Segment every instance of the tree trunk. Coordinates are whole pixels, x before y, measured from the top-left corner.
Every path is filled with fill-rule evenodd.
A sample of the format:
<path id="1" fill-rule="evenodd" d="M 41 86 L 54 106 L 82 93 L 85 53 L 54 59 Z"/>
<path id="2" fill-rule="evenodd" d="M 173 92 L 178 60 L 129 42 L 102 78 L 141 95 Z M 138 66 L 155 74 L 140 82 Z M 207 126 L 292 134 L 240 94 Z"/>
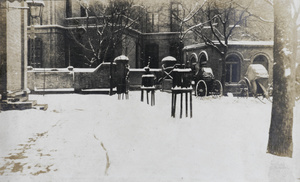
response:
<path id="1" fill-rule="evenodd" d="M 223 95 L 225 94 L 225 90 L 226 74 L 226 70 L 227 72 L 226 67 L 226 57 L 227 51 L 228 49 L 224 47 L 223 50 L 220 55 L 221 55 L 221 61 L 222 65 L 221 74 L 221 82 L 223 89 Z"/>
<path id="2" fill-rule="evenodd" d="M 275 155 L 288 157 L 292 157 L 293 151 L 292 131 L 293 125 L 293 121 L 294 93 L 293 95 L 294 90 L 292 85 L 296 82 L 294 82 L 295 67 L 293 53 L 293 28 L 291 23 L 292 19 L 291 12 L 291 8 L 290 4 L 285 1 L 287 0 L 274 0 L 274 43 L 273 54 L 274 58 L 273 75 L 273 101 L 272 108 L 271 123 L 269 133 L 269 138 L 267 152 Z"/>
<path id="3" fill-rule="evenodd" d="M 225 54 L 222 54 L 221 56 L 222 66 L 221 81 L 221 82 L 223 89 L 223 96 L 225 92 L 225 88 L 226 74 L 226 59 L 225 61 L 226 57 Z"/>

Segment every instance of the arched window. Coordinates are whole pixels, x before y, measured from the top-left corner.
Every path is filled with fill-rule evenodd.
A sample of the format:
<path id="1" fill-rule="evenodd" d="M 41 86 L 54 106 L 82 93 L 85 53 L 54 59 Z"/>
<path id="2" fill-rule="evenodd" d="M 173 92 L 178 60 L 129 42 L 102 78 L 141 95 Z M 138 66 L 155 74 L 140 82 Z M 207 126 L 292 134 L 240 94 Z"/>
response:
<path id="1" fill-rule="evenodd" d="M 240 79 L 240 58 L 236 55 L 231 55 L 226 58 L 226 75 L 225 82 L 230 83 L 235 83 L 239 81 Z"/>
<path id="2" fill-rule="evenodd" d="M 197 67 L 197 55 L 194 53 L 190 56 L 189 61 L 189 65 L 188 66 L 195 72 L 196 72 L 200 69 L 198 68 Z"/>
<path id="3" fill-rule="evenodd" d="M 207 64 L 208 59 L 208 55 L 207 55 L 206 51 L 202 51 L 199 55 L 199 66 L 206 66 Z"/>
<path id="4" fill-rule="evenodd" d="M 253 64 L 261 64 L 268 70 L 269 70 L 268 67 L 268 60 L 266 56 L 262 55 L 259 55 L 255 57 L 253 61 Z"/>
<path id="5" fill-rule="evenodd" d="M 170 17 L 171 17 L 170 22 L 170 26 L 171 32 L 179 32 L 180 30 L 180 21 L 183 17 L 184 19 L 185 13 L 184 8 L 183 8 L 181 3 L 176 2 L 172 2 L 171 5 L 170 14 L 171 12 Z"/>

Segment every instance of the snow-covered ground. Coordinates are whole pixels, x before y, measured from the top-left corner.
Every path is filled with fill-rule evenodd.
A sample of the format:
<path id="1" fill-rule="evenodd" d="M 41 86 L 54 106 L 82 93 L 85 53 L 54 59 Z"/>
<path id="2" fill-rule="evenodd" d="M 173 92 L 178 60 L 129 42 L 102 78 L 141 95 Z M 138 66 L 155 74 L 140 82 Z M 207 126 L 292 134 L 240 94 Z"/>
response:
<path id="1" fill-rule="evenodd" d="M 279 157 L 266 153 L 271 112 L 271 103 L 267 101 L 264 105 L 258 99 L 248 98 L 223 97 L 219 98 L 193 98 L 193 118 L 185 117 L 179 120 L 179 107 L 176 111 L 176 118 L 171 118 L 171 95 L 168 93 L 156 91 L 156 105 L 152 106 L 140 101 L 140 91 L 131 91 L 128 100 L 118 100 L 116 95 L 111 96 L 98 94 L 91 94 L 87 95 L 71 94 L 30 95 L 30 100 L 36 100 L 40 103 L 46 103 L 50 106 L 47 111 L 31 110 L 0 112 L 0 181 L 68 181 L 145 182 L 173 182 L 180 181 L 191 182 L 195 181 L 224 182 L 277 182 L 300 181 L 300 127 L 300 102 L 296 104 L 293 133 L 294 145 L 294 153 L 293 158 Z"/>

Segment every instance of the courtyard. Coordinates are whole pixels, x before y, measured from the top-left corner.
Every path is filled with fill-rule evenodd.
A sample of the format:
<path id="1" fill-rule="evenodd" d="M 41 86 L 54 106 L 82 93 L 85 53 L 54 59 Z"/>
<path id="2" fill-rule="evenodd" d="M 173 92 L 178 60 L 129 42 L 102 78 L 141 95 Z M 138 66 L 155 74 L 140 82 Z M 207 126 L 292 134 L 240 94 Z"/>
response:
<path id="1" fill-rule="evenodd" d="M 300 102 L 296 102 L 293 133 L 294 149 L 293 158 L 279 157 L 266 153 L 271 113 L 271 103 L 267 101 L 264 103 L 254 98 L 220 97 L 216 98 L 211 97 L 197 98 L 193 95 L 193 118 L 185 117 L 179 119 L 179 108 L 177 107 L 175 119 L 171 117 L 171 93 L 156 91 L 156 101 L 155 106 L 140 101 L 140 91 L 130 91 L 128 100 L 124 99 L 119 100 L 117 95 L 110 96 L 103 94 L 66 94 L 30 95 L 29 99 L 44 103 L 50 107 L 45 111 L 32 109 L 28 110 L 1 111 L 0 116 L 0 181 L 70 181 L 147 182 L 205 181 L 228 182 L 258 181 L 265 182 L 300 181 L 300 134 L 296 131 L 300 131 Z"/>

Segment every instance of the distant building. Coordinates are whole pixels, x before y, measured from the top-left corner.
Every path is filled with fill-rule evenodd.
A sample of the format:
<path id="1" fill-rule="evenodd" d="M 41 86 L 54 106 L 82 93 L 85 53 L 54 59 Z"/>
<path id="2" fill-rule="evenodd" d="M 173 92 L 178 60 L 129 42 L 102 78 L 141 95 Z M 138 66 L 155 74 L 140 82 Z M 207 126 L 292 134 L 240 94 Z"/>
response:
<path id="1" fill-rule="evenodd" d="M 131 68 L 142 68 L 150 62 L 150 68 L 160 68 L 162 59 L 167 56 L 172 56 L 177 58 L 177 60 L 185 64 L 200 64 L 201 60 L 206 60 L 208 65 L 211 66 L 217 79 L 220 79 L 221 73 L 220 56 L 213 50 L 204 45 L 202 41 L 194 36 L 193 33 L 188 33 L 182 43 L 179 38 L 181 28 L 178 17 L 184 17 L 188 15 L 189 11 L 201 3 L 200 1 L 191 0 L 187 1 L 179 0 L 155 1 L 136 0 L 137 5 L 144 8 L 145 17 L 140 21 L 138 26 L 128 31 L 121 45 L 118 45 L 115 50 L 112 50 L 106 61 L 110 61 L 117 56 L 123 54 L 129 57 L 129 63 Z M 28 41 L 28 65 L 35 67 L 57 68 L 70 66 L 79 67 L 83 66 L 85 50 L 70 37 L 68 33 L 71 30 L 76 30 L 80 34 L 80 27 L 84 26 L 86 21 L 86 15 L 78 0 L 48 0 L 43 2 L 45 5 L 42 17 L 37 22 L 35 28 L 36 37 L 35 42 L 35 63 L 31 61 L 31 41 Z M 227 85 L 234 84 L 238 82 L 244 75 L 249 64 L 254 63 L 259 63 L 264 65 L 272 78 L 273 52 L 273 23 L 265 23 L 253 18 L 245 21 L 233 31 L 236 31 L 230 39 L 229 50 L 226 57 L 226 81 Z M 273 20 L 273 15 L 272 8 L 267 5 L 265 1 L 261 0 L 255 0 L 249 9 L 253 14 L 260 15 L 266 19 Z M 32 21 L 28 15 L 28 34 L 30 34 L 30 26 Z M 239 12 L 235 12 L 232 17 L 232 21 L 239 16 Z M 93 18 L 88 19 L 93 23 Z"/>
<path id="2" fill-rule="evenodd" d="M 226 69 L 225 88 L 227 92 L 232 89 L 234 90 L 237 83 L 244 77 L 248 67 L 251 64 L 262 64 L 266 68 L 269 73 L 269 81 L 272 82 L 273 73 L 272 69 L 273 65 L 273 41 L 229 41 L 229 50 L 226 57 Z M 185 63 L 195 67 L 195 63 L 199 65 L 205 61 L 207 66 L 212 68 L 215 78 L 219 80 L 221 79 L 222 70 L 221 57 L 214 49 L 210 48 L 201 42 L 200 44 L 196 44 L 187 46 L 183 49 Z"/>

